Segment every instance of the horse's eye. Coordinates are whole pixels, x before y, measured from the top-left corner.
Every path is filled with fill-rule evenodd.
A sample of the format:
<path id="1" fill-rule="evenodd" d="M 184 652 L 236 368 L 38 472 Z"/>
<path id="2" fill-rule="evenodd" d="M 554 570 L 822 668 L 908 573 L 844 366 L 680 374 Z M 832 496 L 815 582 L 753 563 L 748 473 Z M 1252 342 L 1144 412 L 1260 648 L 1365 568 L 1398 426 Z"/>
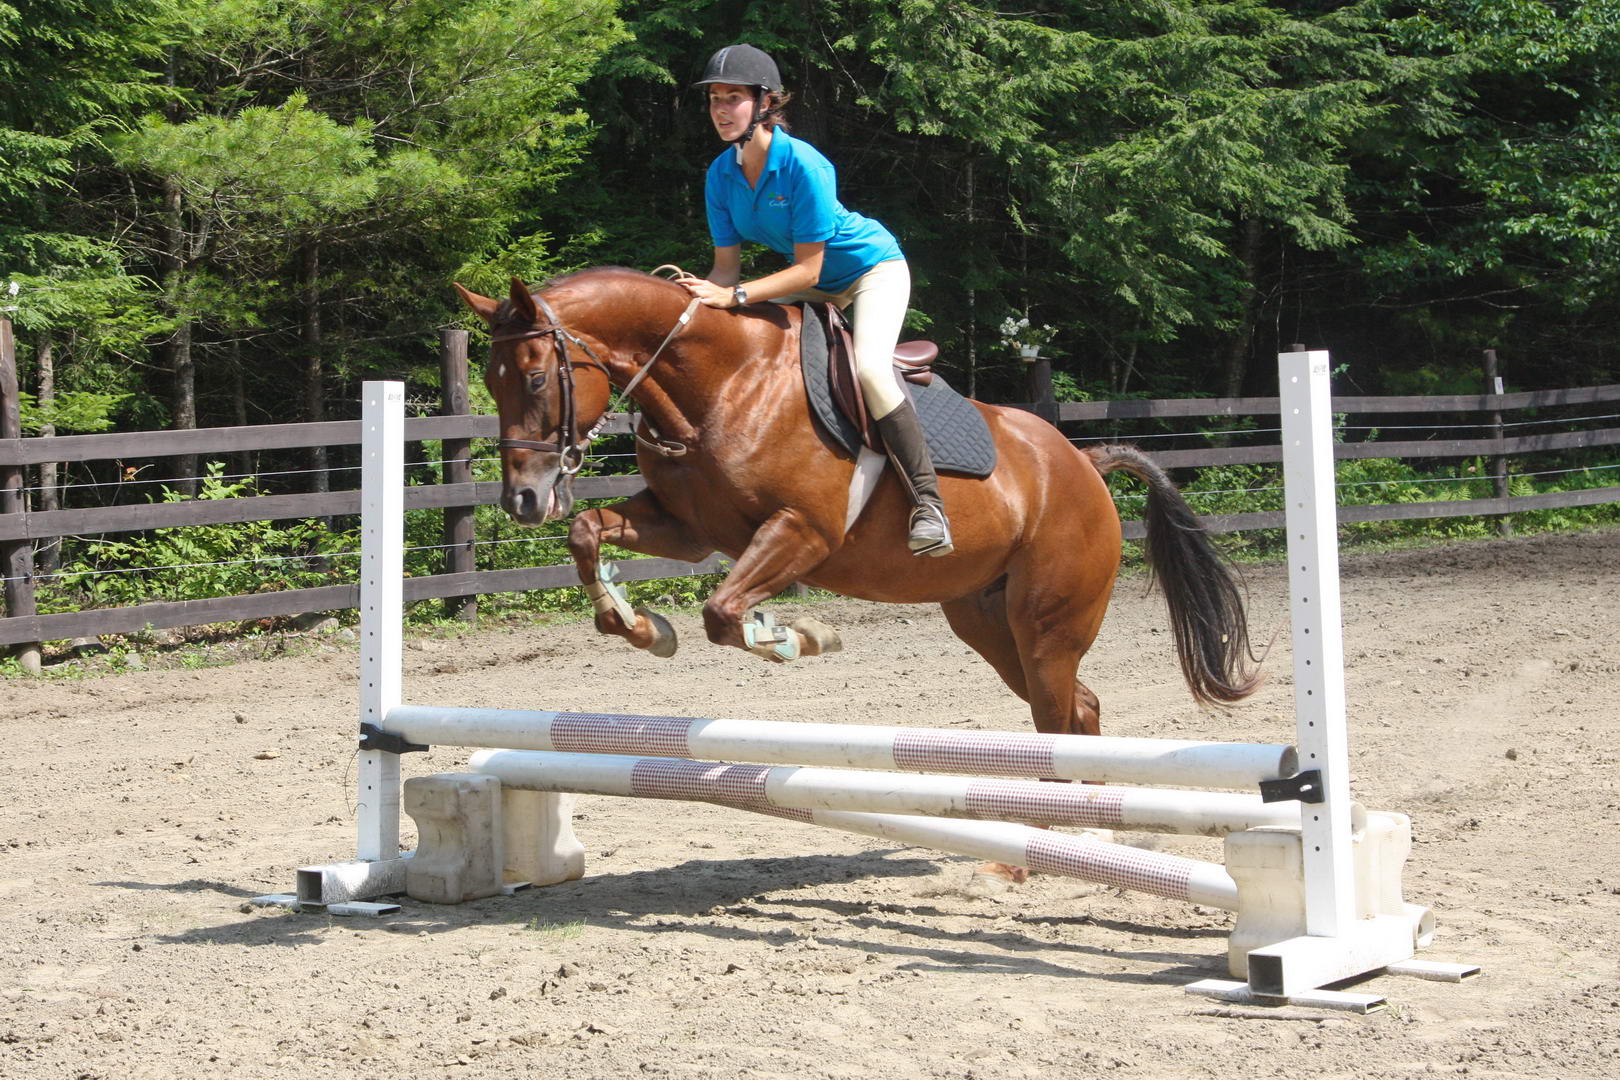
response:
<path id="1" fill-rule="evenodd" d="M 532 373 L 529 377 L 528 388 L 530 393 L 540 393 L 544 388 L 547 381 L 547 375 L 544 371 Z"/>

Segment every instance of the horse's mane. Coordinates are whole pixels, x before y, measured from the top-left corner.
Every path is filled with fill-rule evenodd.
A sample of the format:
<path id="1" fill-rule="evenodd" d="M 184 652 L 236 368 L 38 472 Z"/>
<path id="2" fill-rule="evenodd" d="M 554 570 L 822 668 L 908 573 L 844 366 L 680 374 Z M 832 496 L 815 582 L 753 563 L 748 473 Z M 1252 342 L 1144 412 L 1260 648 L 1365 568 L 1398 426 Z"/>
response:
<path id="1" fill-rule="evenodd" d="M 576 283 L 583 285 L 592 284 L 595 278 L 607 279 L 628 277 L 640 282 L 655 282 L 669 289 L 679 290 L 679 286 L 669 279 L 656 276 L 634 268 L 616 265 L 606 265 L 586 268 L 550 278 L 537 287 L 530 287 L 534 294 Z M 495 315 L 495 321 L 501 322 L 511 318 L 511 299 L 507 298 L 502 300 Z"/>

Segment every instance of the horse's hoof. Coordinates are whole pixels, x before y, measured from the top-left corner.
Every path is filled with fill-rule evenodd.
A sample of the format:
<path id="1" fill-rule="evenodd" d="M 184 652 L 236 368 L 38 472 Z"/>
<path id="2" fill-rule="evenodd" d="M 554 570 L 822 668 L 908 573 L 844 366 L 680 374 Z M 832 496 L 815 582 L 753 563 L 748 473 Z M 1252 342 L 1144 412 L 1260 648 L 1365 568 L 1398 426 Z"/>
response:
<path id="1" fill-rule="evenodd" d="M 1007 890 L 1010 886 L 1022 884 L 1028 880 L 1030 873 L 1029 868 L 996 862 L 986 862 L 975 867 L 967 890 L 976 895 L 997 895 Z"/>
<path id="2" fill-rule="evenodd" d="M 637 615 L 647 618 L 655 633 L 653 642 L 647 647 L 647 651 L 658 658 L 668 658 L 674 655 L 678 648 L 678 638 L 675 629 L 667 619 L 653 610 L 639 606 L 636 610 Z"/>
<path id="3" fill-rule="evenodd" d="M 961 893 L 966 896 L 976 898 L 990 898 L 999 897 L 1007 893 L 1017 884 L 1021 883 L 1025 878 L 1015 876 L 1011 871 L 1023 869 L 1010 867 L 1003 864 L 987 863 L 982 864 L 973 871 L 961 887 Z"/>
<path id="4" fill-rule="evenodd" d="M 817 619 L 809 617 L 803 617 L 792 622 L 789 627 L 800 635 L 803 655 L 818 655 L 842 650 L 842 640 L 835 628 Z"/>

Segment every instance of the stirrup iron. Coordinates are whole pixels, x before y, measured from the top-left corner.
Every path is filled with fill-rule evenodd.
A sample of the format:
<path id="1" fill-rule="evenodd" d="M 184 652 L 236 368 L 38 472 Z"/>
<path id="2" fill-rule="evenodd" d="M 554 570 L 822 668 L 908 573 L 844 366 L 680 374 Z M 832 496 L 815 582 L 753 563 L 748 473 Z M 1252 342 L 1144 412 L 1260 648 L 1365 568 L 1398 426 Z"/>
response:
<path id="1" fill-rule="evenodd" d="M 938 557 L 950 554 L 955 550 L 948 521 L 941 506 L 930 502 L 918 502 L 913 508 L 910 518 L 908 545 L 913 555 Z M 918 523 L 926 523 L 929 519 L 938 524 L 939 536 L 918 536 Z"/>

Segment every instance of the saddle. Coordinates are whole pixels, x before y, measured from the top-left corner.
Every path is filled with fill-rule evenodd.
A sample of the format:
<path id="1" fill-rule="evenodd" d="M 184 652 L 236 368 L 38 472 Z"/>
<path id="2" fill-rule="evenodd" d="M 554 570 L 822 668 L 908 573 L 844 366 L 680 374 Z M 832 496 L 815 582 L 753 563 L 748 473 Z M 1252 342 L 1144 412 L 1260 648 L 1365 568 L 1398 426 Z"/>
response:
<path id="1" fill-rule="evenodd" d="M 815 318 L 820 321 L 827 340 L 828 380 L 833 400 L 842 415 L 856 427 L 864 444 L 875 451 L 883 452 L 883 440 L 867 408 L 862 387 L 855 371 L 853 329 L 836 305 L 805 304 L 805 319 Z M 894 369 L 901 382 L 921 387 L 932 385 L 935 376 L 931 365 L 938 355 L 938 346 L 931 341 L 900 342 L 894 349 Z"/>
<path id="2" fill-rule="evenodd" d="M 851 330 L 840 312 L 830 304 L 804 303 L 801 326 L 801 369 L 813 416 L 822 429 L 851 456 L 859 459 L 865 449 L 882 461 L 883 445 L 864 401 L 853 365 L 854 350 Z M 990 476 L 998 455 L 980 408 L 956 392 L 931 366 L 939 353 L 936 344 L 918 340 L 898 345 L 895 354 L 895 367 L 903 389 L 917 411 L 936 469 L 977 477 Z"/>

